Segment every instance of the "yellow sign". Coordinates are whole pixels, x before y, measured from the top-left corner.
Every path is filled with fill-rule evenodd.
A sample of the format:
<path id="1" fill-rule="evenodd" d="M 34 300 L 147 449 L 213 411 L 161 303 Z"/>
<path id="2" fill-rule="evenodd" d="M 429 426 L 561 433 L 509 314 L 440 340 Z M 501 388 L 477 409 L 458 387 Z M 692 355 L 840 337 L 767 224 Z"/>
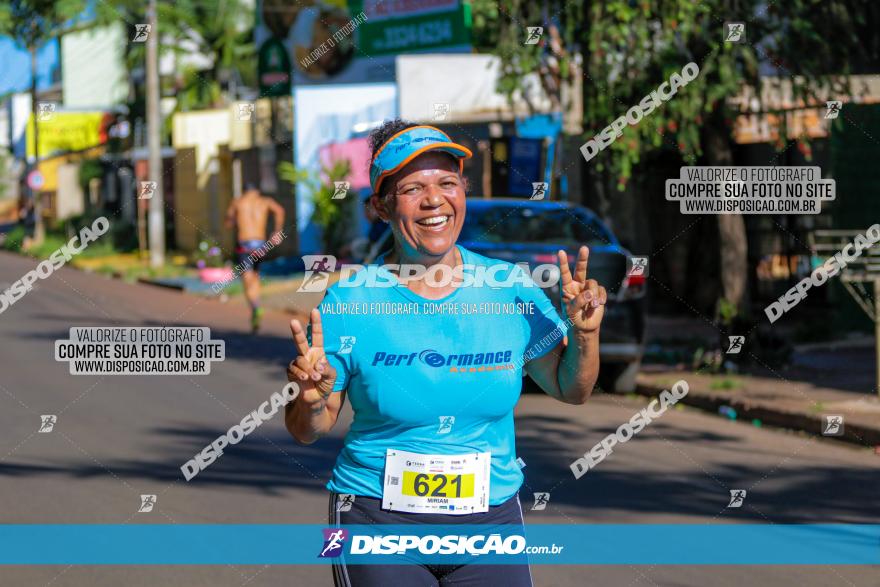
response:
<path id="1" fill-rule="evenodd" d="M 38 114 L 39 121 L 38 125 L 39 154 L 41 158 L 60 153 L 79 151 L 106 143 L 106 131 L 102 123 L 106 114 L 102 112 L 47 112 Z M 27 157 L 34 157 L 33 144 L 34 118 L 32 114 L 27 123 L 26 136 Z"/>
<path id="2" fill-rule="evenodd" d="M 58 184 L 58 168 L 65 164 L 79 162 L 87 159 L 99 157 L 104 151 L 104 146 L 99 146 L 73 154 L 45 159 L 41 156 L 41 161 L 39 164 L 39 169 L 42 174 L 45 181 L 39 192 L 56 192 Z M 42 132 L 42 123 L 40 129 Z"/>

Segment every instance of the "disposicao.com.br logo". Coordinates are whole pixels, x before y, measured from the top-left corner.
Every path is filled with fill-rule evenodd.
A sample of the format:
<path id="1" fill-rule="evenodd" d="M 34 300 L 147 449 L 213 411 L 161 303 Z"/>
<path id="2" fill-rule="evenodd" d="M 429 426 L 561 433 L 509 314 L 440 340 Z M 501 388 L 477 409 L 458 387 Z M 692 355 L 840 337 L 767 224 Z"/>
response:
<path id="1" fill-rule="evenodd" d="M 560 271 L 556 264 L 542 264 L 530 269 L 528 263 L 522 262 L 514 265 L 503 263 L 484 265 L 465 264 L 452 267 L 442 264 L 427 267 L 419 264 L 390 264 L 376 265 L 340 264 L 338 287 L 345 288 L 367 287 L 384 288 L 396 287 L 410 280 L 423 280 L 432 287 L 443 287 L 458 282 L 463 287 L 480 287 L 487 286 L 493 288 L 511 287 L 518 284 L 527 287 L 551 287 L 560 281 Z M 330 274 L 338 270 L 336 258 L 330 255 L 307 255 L 302 257 L 306 271 L 297 292 L 320 292 L 328 287 Z"/>
<path id="2" fill-rule="evenodd" d="M 404 555 L 408 554 L 429 555 L 469 555 L 473 556 L 488 555 L 555 554 L 560 554 L 565 547 L 554 544 L 546 546 L 527 546 L 525 536 L 518 534 L 509 534 L 503 537 L 501 533 L 467 535 L 461 534 L 429 534 L 424 536 L 400 534 L 375 535 L 349 534 L 343 528 L 323 529 L 323 545 L 318 558 L 336 557 L 344 553 L 348 555 Z M 351 545 L 345 550 L 346 540 Z"/>

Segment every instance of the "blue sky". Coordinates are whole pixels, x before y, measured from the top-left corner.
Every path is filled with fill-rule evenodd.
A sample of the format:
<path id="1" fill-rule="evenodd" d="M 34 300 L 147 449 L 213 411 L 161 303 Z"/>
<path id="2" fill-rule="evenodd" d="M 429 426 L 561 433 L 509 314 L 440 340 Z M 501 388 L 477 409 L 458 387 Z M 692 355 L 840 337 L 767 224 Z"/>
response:
<path id="1" fill-rule="evenodd" d="M 17 92 L 29 90 L 31 82 L 30 69 L 30 55 L 24 48 L 14 42 L 8 37 L 0 36 L 0 96 L 12 90 Z M 39 49 L 37 57 L 37 85 L 39 90 L 51 85 L 52 72 L 59 67 L 60 55 L 59 43 L 58 39 L 54 38 Z M 78 17 L 67 22 L 62 28 L 67 28 L 77 23 L 83 23 L 95 18 L 95 2 L 90 1 Z"/>
<path id="2" fill-rule="evenodd" d="M 0 37 L 0 91 L 0 96 L 10 91 L 25 91 L 29 89 L 31 84 L 30 67 L 30 57 L 27 51 L 7 37 Z M 58 67 L 59 59 L 59 43 L 57 39 L 53 39 L 38 50 L 38 73 L 37 78 L 38 88 L 45 88 L 51 84 L 51 72 Z"/>

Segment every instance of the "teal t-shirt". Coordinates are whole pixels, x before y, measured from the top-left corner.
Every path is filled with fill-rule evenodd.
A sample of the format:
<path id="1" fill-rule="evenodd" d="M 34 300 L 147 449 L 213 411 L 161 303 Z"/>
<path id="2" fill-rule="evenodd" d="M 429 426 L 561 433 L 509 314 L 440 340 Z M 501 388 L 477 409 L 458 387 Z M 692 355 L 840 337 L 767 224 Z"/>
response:
<path id="1" fill-rule="evenodd" d="M 513 274 L 517 283 L 494 288 L 487 285 L 458 287 L 447 297 L 432 301 L 413 293 L 382 267 L 382 259 L 364 269 L 392 287 L 343 287 L 340 282 L 329 288 L 320 306 L 325 351 L 338 376 L 334 391 L 346 390 L 355 415 L 327 487 L 330 491 L 381 498 L 385 453 L 388 448 L 423 454 L 491 453 L 490 505 L 499 505 L 517 493 L 524 478 L 516 462 L 513 410 L 522 390 L 523 357 L 537 358 L 555 349 L 566 328 L 548 297 L 519 266 L 481 256 L 458 246 L 465 266 L 504 266 L 492 276 L 499 282 Z"/>

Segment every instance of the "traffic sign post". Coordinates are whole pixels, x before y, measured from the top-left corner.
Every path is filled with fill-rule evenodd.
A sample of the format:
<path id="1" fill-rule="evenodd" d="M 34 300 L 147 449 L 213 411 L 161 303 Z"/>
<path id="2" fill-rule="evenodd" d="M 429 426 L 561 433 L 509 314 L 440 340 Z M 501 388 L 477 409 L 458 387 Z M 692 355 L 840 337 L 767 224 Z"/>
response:
<path id="1" fill-rule="evenodd" d="M 40 170 L 35 168 L 27 176 L 27 184 L 29 188 L 35 192 L 40 191 L 45 184 L 45 179 Z"/>

